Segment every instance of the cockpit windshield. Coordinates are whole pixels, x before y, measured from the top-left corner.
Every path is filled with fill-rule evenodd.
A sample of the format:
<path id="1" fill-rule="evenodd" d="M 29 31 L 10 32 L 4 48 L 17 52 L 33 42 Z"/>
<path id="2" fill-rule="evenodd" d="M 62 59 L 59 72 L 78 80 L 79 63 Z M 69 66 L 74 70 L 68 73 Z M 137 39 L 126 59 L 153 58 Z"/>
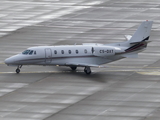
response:
<path id="1" fill-rule="evenodd" d="M 33 53 L 36 54 L 36 51 L 32 50 L 25 50 L 25 51 L 21 53 L 24 55 L 28 55 L 26 54 L 32 55 Z"/>

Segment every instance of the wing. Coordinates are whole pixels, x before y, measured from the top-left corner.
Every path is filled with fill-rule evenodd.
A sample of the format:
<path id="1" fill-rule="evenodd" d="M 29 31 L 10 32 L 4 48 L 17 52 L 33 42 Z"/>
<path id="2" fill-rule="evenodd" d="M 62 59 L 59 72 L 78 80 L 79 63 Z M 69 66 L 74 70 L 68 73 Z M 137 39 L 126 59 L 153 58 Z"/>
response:
<path id="1" fill-rule="evenodd" d="M 66 66 L 73 66 L 86 67 L 100 67 L 100 65 L 92 64 L 80 63 L 73 62 L 71 63 L 66 63 Z"/>

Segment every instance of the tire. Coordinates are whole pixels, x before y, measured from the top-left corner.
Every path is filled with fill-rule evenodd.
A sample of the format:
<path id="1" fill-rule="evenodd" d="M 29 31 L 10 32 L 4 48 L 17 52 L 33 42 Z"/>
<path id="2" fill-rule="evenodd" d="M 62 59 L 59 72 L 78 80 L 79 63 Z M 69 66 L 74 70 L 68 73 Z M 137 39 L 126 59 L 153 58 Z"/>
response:
<path id="1" fill-rule="evenodd" d="M 17 75 L 18 74 L 20 73 L 20 69 L 17 68 L 16 71 Z"/>
<path id="2" fill-rule="evenodd" d="M 84 72 L 88 75 L 92 74 L 91 73 L 91 72 L 90 68 L 88 71 L 86 67 L 85 66 Z"/>

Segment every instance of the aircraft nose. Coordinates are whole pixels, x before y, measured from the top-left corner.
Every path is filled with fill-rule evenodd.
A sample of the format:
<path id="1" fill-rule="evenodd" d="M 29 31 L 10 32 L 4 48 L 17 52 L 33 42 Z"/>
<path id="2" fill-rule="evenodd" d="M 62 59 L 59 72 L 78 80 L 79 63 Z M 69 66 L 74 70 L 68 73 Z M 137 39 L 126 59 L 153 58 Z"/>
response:
<path id="1" fill-rule="evenodd" d="M 10 65 L 8 64 L 13 64 L 14 62 L 15 61 L 11 58 L 7 58 L 6 60 L 5 58 L 5 62 L 4 60 L 5 64 Z"/>

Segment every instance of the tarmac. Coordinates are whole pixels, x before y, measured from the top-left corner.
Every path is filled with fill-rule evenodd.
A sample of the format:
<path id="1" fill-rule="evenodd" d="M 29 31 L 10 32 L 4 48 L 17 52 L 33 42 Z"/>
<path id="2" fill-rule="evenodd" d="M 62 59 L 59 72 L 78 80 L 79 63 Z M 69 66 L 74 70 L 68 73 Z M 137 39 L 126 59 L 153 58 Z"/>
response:
<path id="1" fill-rule="evenodd" d="M 160 44 L 159 37 L 160 27 L 160 0 L 145 0 L 141 1 L 137 0 L 72 0 L 68 1 L 63 0 L 22 0 L 8 0 L 6 1 L 1 1 L 0 14 L 0 88 L 0 120 L 159 120 L 160 118 Z M 110 63 L 105 65 L 107 68 L 91 68 L 93 73 L 91 75 L 87 75 L 83 72 L 83 68 L 79 68 L 74 72 L 67 67 L 41 66 L 23 66 L 20 74 L 16 74 L 15 71 L 16 67 L 11 67 L 4 64 L 4 60 L 8 57 L 20 53 L 29 47 L 33 46 L 48 45 L 57 45 L 89 43 L 103 43 L 105 44 L 125 41 L 124 35 L 131 35 L 134 33 L 141 22 L 147 20 L 154 20 L 150 40 L 152 41 L 144 52 L 140 53 L 138 59 L 124 59 Z"/>

